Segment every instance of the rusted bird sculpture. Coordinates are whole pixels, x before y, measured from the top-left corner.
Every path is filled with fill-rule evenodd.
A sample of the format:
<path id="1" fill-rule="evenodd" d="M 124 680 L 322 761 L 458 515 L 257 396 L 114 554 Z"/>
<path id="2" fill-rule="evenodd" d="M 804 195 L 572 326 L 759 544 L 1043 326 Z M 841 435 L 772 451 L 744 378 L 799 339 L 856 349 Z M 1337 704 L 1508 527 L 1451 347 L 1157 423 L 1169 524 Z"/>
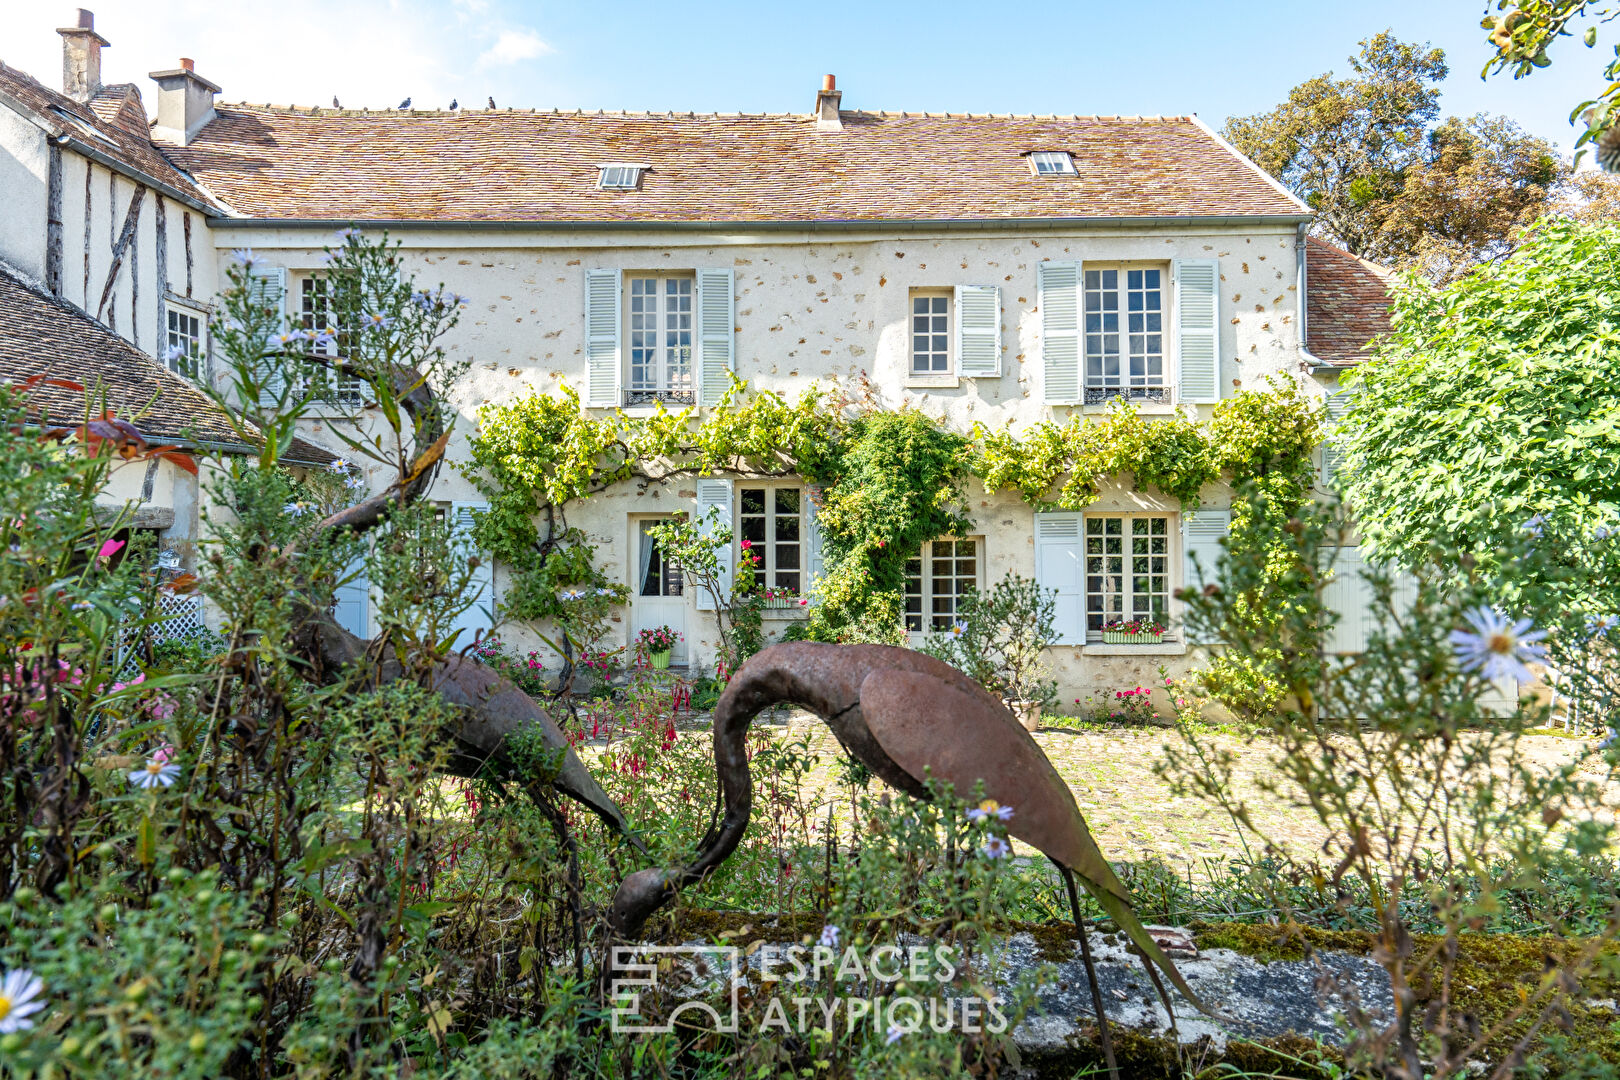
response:
<path id="1" fill-rule="evenodd" d="M 1015 809 L 1007 831 L 1049 856 L 1065 879 L 1099 1023 L 1099 1034 L 1111 1073 L 1114 1069 L 1112 1046 L 1075 885 L 1076 877 L 1136 945 L 1168 1011 L 1171 1007 L 1154 965 L 1197 1007 L 1208 1012 L 1135 915 L 1126 890 L 1099 849 L 1069 789 L 1034 740 L 1005 707 L 976 682 L 940 660 L 900 647 L 794 642 L 768 647 L 743 665 L 725 690 L 714 713 L 715 752 L 724 816 L 700 843 L 697 858 L 683 869 L 643 869 L 628 876 L 617 891 L 609 917 L 611 930 L 622 939 L 636 938 L 648 918 L 680 889 L 704 879 L 736 849 L 749 821 L 753 793 L 744 736 L 755 715 L 771 705 L 799 704 L 827 722 L 845 750 L 888 784 L 920 799 L 929 798 L 925 777 L 950 783 L 958 794 L 970 794 L 981 780 L 987 796 Z"/>

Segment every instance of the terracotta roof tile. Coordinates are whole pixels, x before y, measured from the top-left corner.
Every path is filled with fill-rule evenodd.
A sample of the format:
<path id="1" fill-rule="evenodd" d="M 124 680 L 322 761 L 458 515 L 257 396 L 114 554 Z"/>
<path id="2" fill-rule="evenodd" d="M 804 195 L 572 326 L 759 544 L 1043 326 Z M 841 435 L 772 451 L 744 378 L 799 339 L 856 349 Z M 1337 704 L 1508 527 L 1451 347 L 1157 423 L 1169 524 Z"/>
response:
<path id="1" fill-rule="evenodd" d="M 1351 366 L 1369 357 L 1371 340 L 1390 331 L 1389 271 L 1313 236 L 1307 240 L 1307 349 L 1320 360 L 1336 366 Z"/>
<path id="2" fill-rule="evenodd" d="M 470 110 L 459 112 L 354 112 L 224 104 L 189 146 L 163 151 L 243 216 L 346 220 L 654 222 L 903 220 L 1307 215 L 1300 205 L 1191 118 L 1011 117 L 844 112 L 842 132 L 818 132 L 810 115 L 659 115 Z M 1046 180 L 1032 177 L 1024 154 L 1041 149 L 1071 151 L 1079 176 Z M 636 192 L 597 191 L 598 166 L 613 161 L 648 165 Z"/>
<path id="3" fill-rule="evenodd" d="M 0 94 L 12 99 L 52 126 L 69 132 L 75 139 L 102 154 L 160 182 L 205 205 L 216 205 L 216 201 L 198 187 L 194 180 L 175 167 L 150 140 L 149 129 L 138 90 L 133 84 L 114 84 L 106 86 L 84 105 L 42 84 L 22 71 L 0 63 Z"/>
<path id="4" fill-rule="evenodd" d="M 149 438 L 159 440 L 192 440 L 241 446 L 241 441 L 221 407 L 179 376 L 70 305 L 42 293 L 0 265 L 0 381 L 16 382 L 40 373 L 74 380 L 88 387 L 104 386 L 108 407 L 137 426 Z M 31 400 L 46 405 L 53 420 L 69 424 L 83 419 L 83 394 L 41 386 L 31 394 Z M 288 456 L 289 462 L 321 466 L 332 462 L 334 455 L 299 438 Z"/>

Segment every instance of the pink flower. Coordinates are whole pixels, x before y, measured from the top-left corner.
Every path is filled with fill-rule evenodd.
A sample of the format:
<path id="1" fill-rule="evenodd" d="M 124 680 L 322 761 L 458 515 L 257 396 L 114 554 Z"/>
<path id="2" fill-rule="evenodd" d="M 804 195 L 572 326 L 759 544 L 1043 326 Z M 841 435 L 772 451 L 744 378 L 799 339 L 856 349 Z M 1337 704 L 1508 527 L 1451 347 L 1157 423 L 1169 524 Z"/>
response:
<path id="1" fill-rule="evenodd" d="M 125 542 L 117 540 L 109 539 L 102 544 L 97 553 L 96 557 L 105 561 L 109 559 L 125 546 Z"/>
<path id="2" fill-rule="evenodd" d="M 805 599 L 799 599 L 800 606 L 807 606 L 809 600 Z"/>
<path id="3" fill-rule="evenodd" d="M 751 548 L 751 541 L 747 539 L 743 539 L 741 542 L 741 550 L 747 550 Z"/>

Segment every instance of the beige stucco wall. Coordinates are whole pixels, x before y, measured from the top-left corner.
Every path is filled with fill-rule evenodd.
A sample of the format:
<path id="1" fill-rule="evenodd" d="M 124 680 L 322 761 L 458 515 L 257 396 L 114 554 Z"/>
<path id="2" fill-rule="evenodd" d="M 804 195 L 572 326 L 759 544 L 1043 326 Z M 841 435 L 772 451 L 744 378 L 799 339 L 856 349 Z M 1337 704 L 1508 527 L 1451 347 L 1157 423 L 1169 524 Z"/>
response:
<path id="1" fill-rule="evenodd" d="M 585 374 L 583 323 L 584 273 L 591 268 L 668 271 L 727 266 L 736 272 L 737 373 L 752 385 L 794 395 L 815 380 L 854 392 L 867 377 L 882 408 L 917 407 L 965 431 L 976 422 L 1021 429 L 1044 419 L 1064 420 L 1073 410 L 1042 405 L 1036 267 L 1042 260 L 1128 261 L 1167 265 L 1172 258 L 1221 259 L 1221 380 L 1224 393 L 1236 386 L 1259 387 L 1272 374 L 1303 380 L 1298 334 L 1295 232 L 1291 227 L 1258 228 L 1245 232 L 1182 225 L 1172 229 L 1100 229 L 1041 235 L 1015 231 L 958 235 L 721 235 L 648 231 L 587 234 L 538 230 L 397 230 L 390 238 L 404 240 L 405 266 L 423 285 L 442 283 L 472 300 L 447 348 L 472 367 L 452 393 L 463 434 L 474 429 L 478 405 L 556 390 L 563 382 L 582 390 Z M 992 284 L 1001 288 L 1003 375 L 946 388 L 908 388 L 906 322 L 910 289 Z M 627 515 L 690 510 L 696 493 L 690 480 L 642 488 L 629 484 L 569 509 L 569 520 L 597 545 L 599 563 L 608 574 L 629 584 L 633 563 Z M 975 485 L 971 498 L 976 534 L 984 536 L 985 581 L 991 583 L 1010 571 L 1033 576 L 1032 510 L 1010 493 L 987 494 Z M 1117 656 L 1089 645 L 1052 649 L 1065 701 L 1100 688 L 1147 684 L 1160 662 L 1180 671 L 1192 662 L 1181 646 L 1166 646 L 1164 655 Z M 319 269 L 326 232 L 257 228 L 216 228 L 211 234 L 220 264 L 242 246 L 296 274 Z M 1134 491 L 1127 476 L 1105 490 L 1096 510 L 1180 509 L 1156 492 Z M 715 641 L 710 617 L 688 609 L 688 625 L 699 663 L 711 663 Z M 466 479 L 447 469 L 432 496 L 449 501 L 477 498 Z M 1231 495 L 1220 485 L 1204 493 L 1205 506 L 1226 507 Z M 518 628 L 503 628 L 502 636 L 526 648 L 533 642 Z M 460 437 L 451 446 L 452 459 L 466 456 Z"/>

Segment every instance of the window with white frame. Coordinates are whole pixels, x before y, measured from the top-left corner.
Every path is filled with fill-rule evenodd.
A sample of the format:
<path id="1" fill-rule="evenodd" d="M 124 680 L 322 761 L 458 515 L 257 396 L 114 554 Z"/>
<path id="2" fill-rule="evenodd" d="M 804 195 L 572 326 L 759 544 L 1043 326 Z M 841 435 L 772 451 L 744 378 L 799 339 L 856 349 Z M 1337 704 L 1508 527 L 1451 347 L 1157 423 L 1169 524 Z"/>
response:
<path id="1" fill-rule="evenodd" d="M 1099 635 L 1104 628 L 1114 623 L 1148 619 L 1168 627 L 1172 560 L 1172 539 L 1168 515 L 1129 514 L 1085 516 L 1085 553 L 1086 627 L 1088 635 Z"/>
<path id="2" fill-rule="evenodd" d="M 1084 269 L 1085 402 L 1096 405 L 1112 397 L 1157 401 L 1169 400 L 1169 382 L 1166 374 L 1164 319 L 1164 270 L 1160 268 L 1095 268 L 1088 266 Z"/>
<path id="3" fill-rule="evenodd" d="M 908 560 L 906 568 L 904 622 L 906 631 L 912 633 L 949 631 L 955 623 L 961 596 L 980 587 L 982 562 L 981 549 L 982 541 L 976 538 L 935 540 L 924 544 L 920 554 Z"/>
<path id="4" fill-rule="evenodd" d="M 947 290 L 912 290 L 910 320 L 911 348 L 910 374 L 915 377 L 949 376 L 952 369 L 950 321 L 951 292 Z"/>
<path id="5" fill-rule="evenodd" d="M 1062 176 L 1074 176 L 1076 173 L 1071 154 L 1065 151 L 1040 151 L 1029 154 L 1031 168 L 1037 177 Z"/>
<path id="6" fill-rule="evenodd" d="M 299 319 L 301 327 L 307 331 L 331 331 L 331 336 L 324 342 L 310 345 L 310 351 L 314 354 L 332 358 L 332 366 L 321 373 L 329 390 L 320 397 L 344 411 L 358 410 L 364 403 L 365 381 L 348 369 L 341 357 L 347 344 L 347 334 L 339 329 L 335 299 L 330 281 L 325 277 L 311 276 L 303 278 L 300 284 Z"/>
<path id="7" fill-rule="evenodd" d="M 188 379 L 195 380 L 199 378 L 204 354 L 203 331 L 205 323 L 201 315 L 175 306 L 169 306 L 166 311 L 166 349 L 164 359 L 170 370 Z"/>
<path id="8" fill-rule="evenodd" d="M 598 188 L 604 190 L 634 190 L 638 188 L 643 170 L 642 166 L 629 164 L 607 164 L 599 166 Z"/>
<path id="9" fill-rule="evenodd" d="M 629 371 L 625 404 L 645 404 L 660 400 L 675 404 L 694 404 L 695 378 L 693 367 L 695 281 L 693 275 L 660 275 L 626 274 L 624 303 Z"/>
<path id="10" fill-rule="evenodd" d="M 792 595 L 803 595 L 804 581 L 803 505 L 804 491 L 799 486 L 777 485 L 739 486 L 737 493 L 737 530 L 739 554 L 750 554 L 759 560 L 756 570 L 756 581 L 773 590 L 790 590 Z"/>

